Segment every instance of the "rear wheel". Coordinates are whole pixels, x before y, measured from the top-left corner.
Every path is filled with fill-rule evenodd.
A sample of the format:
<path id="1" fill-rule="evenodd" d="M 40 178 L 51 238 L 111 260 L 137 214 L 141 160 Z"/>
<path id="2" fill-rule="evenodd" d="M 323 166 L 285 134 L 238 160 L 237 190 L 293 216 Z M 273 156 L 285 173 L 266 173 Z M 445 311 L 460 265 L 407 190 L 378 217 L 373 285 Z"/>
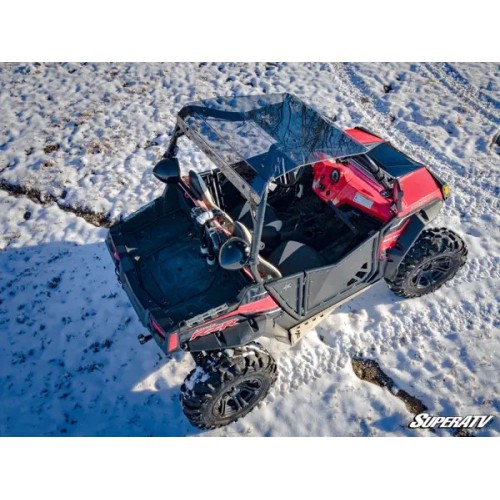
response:
<path id="1" fill-rule="evenodd" d="M 423 231 L 401 263 L 395 278 L 391 280 L 386 280 L 391 290 L 399 296 L 407 298 L 418 297 L 435 291 L 445 283 L 453 278 L 457 272 L 466 262 L 467 248 L 463 240 L 454 232 L 445 228 L 438 228 Z"/>
<path id="2" fill-rule="evenodd" d="M 212 429 L 227 425 L 246 415 L 264 399 L 277 377 L 277 366 L 271 354 L 256 342 L 244 347 L 222 351 L 208 355 L 202 360 L 198 358 L 196 367 L 186 378 L 181 390 L 180 398 L 183 410 L 192 425 L 202 429 Z"/>

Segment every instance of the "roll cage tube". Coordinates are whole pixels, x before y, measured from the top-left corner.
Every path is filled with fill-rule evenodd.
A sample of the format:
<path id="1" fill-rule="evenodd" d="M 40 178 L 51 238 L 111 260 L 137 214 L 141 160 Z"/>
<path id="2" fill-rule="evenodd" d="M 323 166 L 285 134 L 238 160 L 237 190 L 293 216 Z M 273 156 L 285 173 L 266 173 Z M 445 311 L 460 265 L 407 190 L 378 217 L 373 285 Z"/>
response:
<path id="1" fill-rule="evenodd" d="M 263 280 L 258 270 L 260 243 L 264 222 L 269 187 L 267 183 L 266 185 L 260 201 L 258 205 L 257 203 L 255 219 L 251 210 L 251 214 L 254 219 L 254 228 L 250 253 L 250 269 L 254 277 L 258 283 L 262 283 Z"/>
<path id="2" fill-rule="evenodd" d="M 179 126 L 179 125 L 176 124 L 171 138 L 168 146 L 164 154 L 163 153 L 163 158 L 176 157 L 177 155 L 178 150 L 177 141 L 180 137 L 184 135 L 184 133 Z"/>

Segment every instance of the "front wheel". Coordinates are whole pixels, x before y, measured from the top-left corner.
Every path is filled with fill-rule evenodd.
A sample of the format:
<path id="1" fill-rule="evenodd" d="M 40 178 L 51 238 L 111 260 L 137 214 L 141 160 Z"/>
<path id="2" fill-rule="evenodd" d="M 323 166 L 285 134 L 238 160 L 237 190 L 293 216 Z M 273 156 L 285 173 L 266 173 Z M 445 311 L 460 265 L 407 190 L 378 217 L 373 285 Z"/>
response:
<path id="1" fill-rule="evenodd" d="M 397 274 L 393 280 L 386 280 L 390 289 L 399 296 L 407 298 L 419 297 L 435 291 L 448 281 L 452 279 L 460 268 L 465 264 L 467 255 L 467 248 L 463 240 L 454 232 L 445 228 L 438 228 L 423 231 L 402 261 L 398 268 Z"/>
<path id="2" fill-rule="evenodd" d="M 277 368 L 274 360 L 270 353 L 256 342 L 244 347 L 222 351 L 212 354 L 197 362 L 197 366 L 186 378 L 181 388 L 180 398 L 183 410 L 192 425 L 202 429 L 212 429 L 227 425 L 246 415 L 266 397 L 277 376 Z"/>

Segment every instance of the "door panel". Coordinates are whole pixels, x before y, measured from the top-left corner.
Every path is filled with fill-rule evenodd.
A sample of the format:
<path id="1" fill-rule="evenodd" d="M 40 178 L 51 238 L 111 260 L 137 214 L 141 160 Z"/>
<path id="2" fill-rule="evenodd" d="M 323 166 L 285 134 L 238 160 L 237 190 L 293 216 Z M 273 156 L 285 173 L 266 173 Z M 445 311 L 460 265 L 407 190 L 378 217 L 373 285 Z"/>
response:
<path id="1" fill-rule="evenodd" d="M 339 262 L 334 265 L 306 272 L 305 311 L 305 315 L 310 310 L 322 305 L 328 306 L 345 297 L 347 291 L 354 293 L 356 289 L 363 285 L 371 277 L 373 269 L 375 247 L 378 240 L 378 234 L 375 234 L 347 256 Z"/>
<path id="2" fill-rule="evenodd" d="M 283 309 L 294 317 L 298 317 L 303 315 L 303 300 L 304 278 L 304 273 L 299 274 L 275 280 L 265 285 L 271 296 L 277 300 Z"/>

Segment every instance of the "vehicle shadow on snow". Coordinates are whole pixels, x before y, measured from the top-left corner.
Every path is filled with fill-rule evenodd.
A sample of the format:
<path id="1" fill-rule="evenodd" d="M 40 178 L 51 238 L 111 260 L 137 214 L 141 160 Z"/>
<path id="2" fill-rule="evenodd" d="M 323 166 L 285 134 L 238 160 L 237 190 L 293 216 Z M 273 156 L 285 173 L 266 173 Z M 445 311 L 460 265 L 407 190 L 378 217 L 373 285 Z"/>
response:
<path id="1" fill-rule="evenodd" d="M 2 363 L 0 369 L 0 435 L 23 436 L 141 436 L 157 435 L 176 436 L 199 434 L 184 417 L 178 398 L 181 382 L 193 366 L 190 357 L 179 353 L 167 359 L 152 341 L 144 347 L 137 342 L 137 335 L 145 332 L 116 278 L 113 265 L 104 243 L 80 245 L 69 241 L 61 241 L 0 251 L 0 350 Z"/>

